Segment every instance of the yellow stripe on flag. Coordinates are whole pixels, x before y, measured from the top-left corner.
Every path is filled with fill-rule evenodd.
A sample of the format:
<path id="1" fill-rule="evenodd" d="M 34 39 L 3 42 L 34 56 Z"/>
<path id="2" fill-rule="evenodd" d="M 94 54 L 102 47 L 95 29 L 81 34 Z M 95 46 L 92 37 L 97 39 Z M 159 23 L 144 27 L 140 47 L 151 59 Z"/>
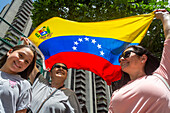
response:
<path id="1" fill-rule="evenodd" d="M 43 41 L 53 37 L 64 36 L 84 35 L 89 36 L 95 37 L 110 38 L 116 39 L 127 42 L 136 43 L 140 43 L 147 31 L 155 15 L 154 16 L 154 12 L 151 12 L 153 13 L 139 15 L 112 20 L 107 21 L 95 22 L 76 22 L 68 20 L 63 19 L 58 17 L 54 17 L 44 22 L 36 28 L 33 32 L 28 38 L 37 46 L 43 42 Z M 40 31 L 44 26 L 46 27 L 48 26 L 50 33 L 48 37 L 42 38 L 40 35 L 38 31 Z"/>

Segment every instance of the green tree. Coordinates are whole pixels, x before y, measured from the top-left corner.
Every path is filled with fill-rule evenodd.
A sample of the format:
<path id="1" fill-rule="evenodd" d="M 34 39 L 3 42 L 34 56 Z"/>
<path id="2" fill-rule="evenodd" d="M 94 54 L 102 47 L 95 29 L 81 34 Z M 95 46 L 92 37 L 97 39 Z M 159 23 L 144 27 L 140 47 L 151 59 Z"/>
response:
<path id="1" fill-rule="evenodd" d="M 158 0 L 37 0 L 33 3 L 34 9 L 32 10 L 33 16 L 32 14 L 33 23 L 33 27 L 36 27 L 43 22 L 50 18 L 55 16 L 70 20 L 81 22 L 92 22 L 109 20 L 121 18 L 140 14 L 149 13 L 155 10 L 156 9 L 160 9 L 164 8 L 170 11 L 170 8 L 166 7 L 168 4 L 167 0 L 156 2 Z M 154 20 L 151 25 L 146 35 L 143 40 L 142 39 L 141 45 L 145 47 L 152 52 L 157 56 L 160 58 L 161 57 L 162 45 L 164 38 L 162 27 L 162 23 L 158 20 Z"/>

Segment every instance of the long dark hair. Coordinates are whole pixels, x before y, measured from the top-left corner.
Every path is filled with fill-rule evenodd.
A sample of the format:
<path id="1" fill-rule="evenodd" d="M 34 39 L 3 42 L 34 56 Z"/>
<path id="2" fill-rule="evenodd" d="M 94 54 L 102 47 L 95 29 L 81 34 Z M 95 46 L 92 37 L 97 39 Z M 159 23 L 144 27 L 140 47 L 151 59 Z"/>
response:
<path id="1" fill-rule="evenodd" d="M 36 62 L 37 53 L 34 48 L 30 47 L 32 46 L 24 45 L 18 45 L 11 48 L 12 50 L 13 48 L 13 52 L 14 51 L 24 48 L 28 48 L 33 52 L 34 56 L 32 61 L 28 67 L 23 71 L 18 73 L 20 75 L 21 75 L 22 78 L 27 79 L 28 79 L 29 76 L 33 69 Z M 0 68 L 4 65 L 8 57 L 7 54 L 3 56 L 0 60 Z"/>
<path id="2" fill-rule="evenodd" d="M 129 47 L 125 49 L 132 48 L 133 48 L 135 52 L 138 56 L 142 56 L 144 54 L 148 57 L 146 62 L 145 65 L 144 70 L 146 74 L 146 75 L 150 75 L 159 67 L 160 63 L 159 59 L 156 57 L 150 52 L 146 49 L 141 46 L 131 45 L 133 46 L 129 46 Z M 112 90 L 115 91 L 115 90 L 120 88 L 124 85 L 128 83 L 130 81 L 130 77 L 129 74 L 128 74 L 124 72 L 123 72 L 122 76 L 120 80 L 112 83 Z"/>

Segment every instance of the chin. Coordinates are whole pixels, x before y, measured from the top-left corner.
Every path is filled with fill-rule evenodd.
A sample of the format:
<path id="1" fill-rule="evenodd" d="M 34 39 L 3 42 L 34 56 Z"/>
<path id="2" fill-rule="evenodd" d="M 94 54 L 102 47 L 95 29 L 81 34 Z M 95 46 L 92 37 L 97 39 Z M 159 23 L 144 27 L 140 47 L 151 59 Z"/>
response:
<path id="1" fill-rule="evenodd" d="M 126 70 L 126 66 L 121 66 L 122 71 Z"/>
<path id="2" fill-rule="evenodd" d="M 121 67 L 122 71 L 128 73 L 128 68 L 126 67 Z"/>
<path id="3" fill-rule="evenodd" d="M 121 65 L 121 67 L 122 71 L 126 72 L 128 70 L 129 64 L 123 64 L 125 65 Z"/>

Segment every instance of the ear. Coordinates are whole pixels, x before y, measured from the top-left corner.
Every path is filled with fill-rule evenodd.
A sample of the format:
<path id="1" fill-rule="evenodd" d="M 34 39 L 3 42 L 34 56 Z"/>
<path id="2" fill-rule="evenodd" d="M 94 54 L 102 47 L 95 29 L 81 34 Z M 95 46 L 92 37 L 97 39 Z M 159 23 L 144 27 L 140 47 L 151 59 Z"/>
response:
<path id="1" fill-rule="evenodd" d="M 146 63 L 146 62 L 148 58 L 145 54 L 141 56 L 141 61 L 142 63 Z"/>
<path id="2" fill-rule="evenodd" d="M 11 49 L 7 52 L 7 56 L 9 56 L 13 51 L 13 49 Z"/>

